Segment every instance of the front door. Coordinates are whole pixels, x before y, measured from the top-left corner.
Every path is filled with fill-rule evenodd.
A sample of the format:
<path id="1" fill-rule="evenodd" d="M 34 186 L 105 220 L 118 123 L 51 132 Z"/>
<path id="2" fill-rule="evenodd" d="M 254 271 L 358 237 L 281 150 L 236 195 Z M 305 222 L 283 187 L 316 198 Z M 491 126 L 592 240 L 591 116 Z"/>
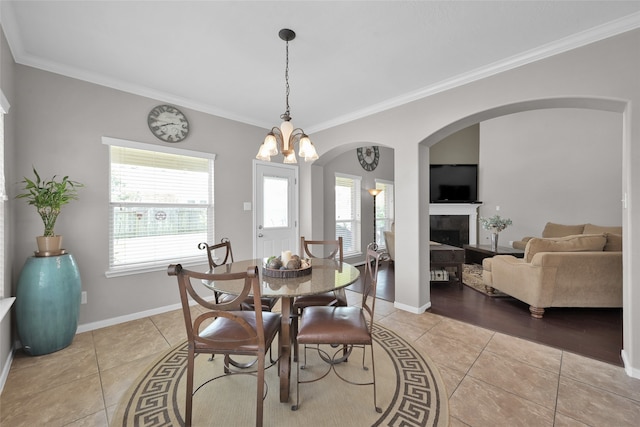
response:
<path id="1" fill-rule="evenodd" d="M 298 167 L 281 164 L 256 161 L 254 163 L 254 175 L 255 179 L 254 188 L 254 258 L 261 258 L 280 255 L 282 251 L 289 250 L 294 254 L 299 253 L 298 208 Z"/>

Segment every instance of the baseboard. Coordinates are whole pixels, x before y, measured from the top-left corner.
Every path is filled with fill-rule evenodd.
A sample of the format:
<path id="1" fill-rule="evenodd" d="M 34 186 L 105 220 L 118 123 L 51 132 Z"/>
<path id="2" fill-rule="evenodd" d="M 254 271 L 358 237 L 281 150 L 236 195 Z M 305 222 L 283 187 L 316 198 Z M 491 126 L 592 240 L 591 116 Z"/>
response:
<path id="1" fill-rule="evenodd" d="M 635 378 L 640 379 L 640 369 L 632 367 L 628 357 L 628 353 L 623 349 L 621 352 L 621 356 L 623 361 L 625 371 L 627 375 L 633 378 Z"/>
<path id="2" fill-rule="evenodd" d="M 431 307 L 431 301 L 426 304 L 420 307 L 408 306 L 410 305 L 403 304 L 396 301 L 395 303 L 394 301 L 394 307 L 415 314 L 421 314 Z"/>
<path id="3" fill-rule="evenodd" d="M 9 374 L 14 356 L 15 350 L 14 352 L 14 347 L 12 347 L 8 357 L 7 358 L 6 362 L 1 373 L 0 380 L 0 395 L 2 392 L 5 384 Z"/>
<path id="4" fill-rule="evenodd" d="M 179 303 L 153 309 L 122 316 L 106 319 L 101 321 L 88 323 L 79 325 L 76 333 L 81 333 L 103 328 L 135 320 L 137 320 L 155 315 L 162 314 L 167 312 L 181 309 L 181 304 Z M 213 300 L 214 296 L 208 297 L 204 299 L 208 300 Z M 195 305 L 195 302 L 191 302 L 190 305 Z"/>

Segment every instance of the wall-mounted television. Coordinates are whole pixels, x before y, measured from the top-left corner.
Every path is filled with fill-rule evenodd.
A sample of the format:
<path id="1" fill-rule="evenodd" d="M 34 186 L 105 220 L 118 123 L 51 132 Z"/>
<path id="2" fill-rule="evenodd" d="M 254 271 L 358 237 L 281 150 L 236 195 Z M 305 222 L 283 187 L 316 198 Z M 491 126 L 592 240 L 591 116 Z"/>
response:
<path id="1" fill-rule="evenodd" d="M 474 164 L 443 164 L 445 165 L 432 164 L 430 167 L 430 203 L 473 203 L 477 202 L 478 196 L 477 187 L 478 165 Z"/>

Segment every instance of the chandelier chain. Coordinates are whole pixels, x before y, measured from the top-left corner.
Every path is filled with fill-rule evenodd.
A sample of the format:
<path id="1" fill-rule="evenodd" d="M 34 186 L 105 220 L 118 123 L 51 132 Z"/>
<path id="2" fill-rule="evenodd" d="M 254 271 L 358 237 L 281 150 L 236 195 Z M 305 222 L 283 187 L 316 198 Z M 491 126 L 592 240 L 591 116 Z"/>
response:
<path id="1" fill-rule="evenodd" d="M 281 119 L 286 120 L 290 120 L 290 115 L 289 96 L 290 92 L 289 77 L 289 42 L 290 41 L 286 40 L 286 64 L 285 68 L 286 98 L 286 109 L 285 114 L 281 115 Z"/>

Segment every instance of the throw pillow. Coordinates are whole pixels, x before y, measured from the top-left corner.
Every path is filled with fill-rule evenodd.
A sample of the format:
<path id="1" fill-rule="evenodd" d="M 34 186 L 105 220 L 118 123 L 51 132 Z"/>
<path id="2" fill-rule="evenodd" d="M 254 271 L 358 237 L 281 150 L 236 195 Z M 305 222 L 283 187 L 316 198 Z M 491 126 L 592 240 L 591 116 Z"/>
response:
<path id="1" fill-rule="evenodd" d="M 541 252 L 573 252 L 596 251 L 602 251 L 605 245 L 607 240 L 604 234 L 593 234 L 589 235 L 583 234 L 575 235 L 557 238 L 533 238 L 527 244 L 524 257 L 526 262 L 530 263 L 535 254 Z"/>
<path id="2" fill-rule="evenodd" d="M 573 225 L 567 225 L 559 224 L 548 222 L 545 227 L 542 233 L 542 237 L 545 238 L 564 237 L 566 236 L 582 234 L 585 224 Z"/>
<path id="3" fill-rule="evenodd" d="M 605 233 L 606 239 L 607 237 L 607 242 L 604 248 L 604 251 L 622 251 L 622 236 L 621 234 L 609 233 Z"/>
<path id="4" fill-rule="evenodd" d="M 601 226 L 590 224 L 585 224 L 583 234 L 592 234 L 607 233 L 622 234 L 622 226 Z"/>

